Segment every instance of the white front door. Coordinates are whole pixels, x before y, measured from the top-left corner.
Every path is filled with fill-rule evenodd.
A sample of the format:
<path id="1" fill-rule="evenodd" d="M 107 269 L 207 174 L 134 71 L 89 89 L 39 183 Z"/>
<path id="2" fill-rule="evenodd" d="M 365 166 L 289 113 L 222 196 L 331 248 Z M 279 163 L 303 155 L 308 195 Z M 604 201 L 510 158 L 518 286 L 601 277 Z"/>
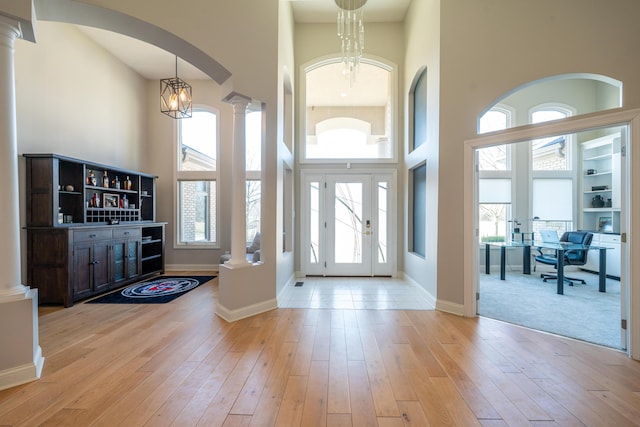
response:
<path id="1" fill-rule="evenodd" d="M 305 191 L 305 219 L 303 227 L 307 232 L 303 234 L 303 255 L 305 274 L 310 275 L 341 276 L 360 276 L 393 275 L 393 265 L 389 255 L 389 224 L 391 216 L 389 210 L 391 196 L 389 189 L 393 179 L 393 174 L 371 174 L 320 174 L 306 175 L 304 179 Z"/>

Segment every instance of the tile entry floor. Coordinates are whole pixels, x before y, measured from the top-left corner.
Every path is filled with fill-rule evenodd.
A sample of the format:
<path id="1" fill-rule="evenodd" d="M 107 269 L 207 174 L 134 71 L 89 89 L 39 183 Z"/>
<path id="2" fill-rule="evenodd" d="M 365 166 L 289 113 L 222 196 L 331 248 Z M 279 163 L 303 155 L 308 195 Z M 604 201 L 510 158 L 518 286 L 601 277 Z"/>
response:
<path id="1" fill-rule="evenodd" d="M 282 308 L 354 309 L 364 309 L 383 310 L 387 309 L 400 310 L 433 310 L 434 306 L 427 298 L 424 291 L 416 285 L 398 278 L 324 277 L 304 277 L 296 280 L 302 282 L 302 286 L 289 285 L 278 300 L 278 306 Z"/>

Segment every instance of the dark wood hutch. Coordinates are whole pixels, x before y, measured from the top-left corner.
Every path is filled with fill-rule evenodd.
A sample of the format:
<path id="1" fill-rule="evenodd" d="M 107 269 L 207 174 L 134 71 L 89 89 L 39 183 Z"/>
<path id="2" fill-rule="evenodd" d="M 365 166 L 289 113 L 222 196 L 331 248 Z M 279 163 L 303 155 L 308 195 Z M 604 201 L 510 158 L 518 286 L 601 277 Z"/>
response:
<path id="1" fill-rule="evenodd" d="M 26 163 L 27 283 L 38 290 L 40 304 L 62 304 L 68 308 L 75 301 L 103 293 L 141 279 L 164 272 L 165 223 L 155 222 L 156 176 L 148 174 L 81 160 L 54 154 L 24 154 Z"/>

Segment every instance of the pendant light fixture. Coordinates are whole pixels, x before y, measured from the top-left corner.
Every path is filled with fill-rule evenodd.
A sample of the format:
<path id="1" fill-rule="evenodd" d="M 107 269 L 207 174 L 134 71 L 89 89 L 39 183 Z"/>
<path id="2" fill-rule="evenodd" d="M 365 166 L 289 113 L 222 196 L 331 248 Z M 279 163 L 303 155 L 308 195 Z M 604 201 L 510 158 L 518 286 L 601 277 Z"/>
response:
<path id="1" fill-rule="evenodd" d="M 178 60 L 176 55 L 175 62 L 175 77 L 163 79 L 160 80 L 160 92 L 161 112 L 175 119 L 189 118 L 192 117 L 192 89 L 190 85 L 178 77 L 177 68 L 177 64 Z"/>
<path id="2" fill-rule="evenodd" d="M 340 8 L 337 18 L 337 34 L 341 41 L 341 51 L 345 77 L 349 80 L 351 86 L 355 80 L 355 74 L 359 67 L 361 57 L 364 46 L 364 36 L 363 7 L 367 0 L 335 0 L 336 5 Z"/>

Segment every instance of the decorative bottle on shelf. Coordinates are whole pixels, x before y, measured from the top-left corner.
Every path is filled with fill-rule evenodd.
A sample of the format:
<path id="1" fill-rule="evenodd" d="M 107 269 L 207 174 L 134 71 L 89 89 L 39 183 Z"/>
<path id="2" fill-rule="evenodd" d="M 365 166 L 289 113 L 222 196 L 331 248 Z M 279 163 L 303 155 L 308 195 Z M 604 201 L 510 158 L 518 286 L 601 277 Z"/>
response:
<path id="1" fill-rule="evenodd" d="M 94 193 L 93 199 L 93 207 L 98 208 L 100 207 L 100 199 L 97 193 Z"/>
<path id="2" fill-rule="evenodd" d="M 96 179 L 94 172 L 91 170 L 90 169 L 87 178 L 87 185 L 94 186 L 95 186 L 97 182 Z"/>
<path id="3" fill-rule="evenodd" d="M 106 169 L 103 173 L 102 184 L 103 187 L 108 188 L 109 188 L 109 179 Z"/>
<path id="4" fill-rule="evenodd" d="M 131 190 L 132 186 L 132 183 L 129 176 L 127 176 L 124 184 L 125 190 Z"/>
<path id="5" fill-rule="evenodd" d="M 120 183 L 119 178 L 120 177 L 116 176 L 113 182 L 113 188 L 118 189 L 120 189 Z"/>

